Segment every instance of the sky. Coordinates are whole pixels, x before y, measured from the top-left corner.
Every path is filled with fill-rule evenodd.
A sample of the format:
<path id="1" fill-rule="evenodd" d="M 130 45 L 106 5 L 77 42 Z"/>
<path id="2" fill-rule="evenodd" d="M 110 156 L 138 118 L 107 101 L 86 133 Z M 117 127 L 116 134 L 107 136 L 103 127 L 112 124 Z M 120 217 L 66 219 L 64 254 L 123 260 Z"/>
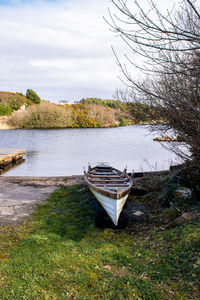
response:
<path id="1" fill-rule="evenodd" d="M 117 88 L 122 87 L 122 83 L 118 77 L 120 76 L 120 71 L 112 51 L 111 46 L 117 49 L 119 57 L 123 56 L 125 51 L 121 41 L 110 29 L 108 25 L 103 18 L 108 16 L 108 7 L 110 4 L 110 0 L 0 0 L 0 91 L 21 92 L 25 93 L 28 88 L 32 89 L 37 92 L 41 98 L 55 102 L 62 100 L 68 100 L 72 103 L 74 100 L 78 100 L 89 97 L 96 97 L 104 99 L 112 98 Z M 163 0 L 159 0 L 160 5 L 165 7 L 167 1 Z"/>

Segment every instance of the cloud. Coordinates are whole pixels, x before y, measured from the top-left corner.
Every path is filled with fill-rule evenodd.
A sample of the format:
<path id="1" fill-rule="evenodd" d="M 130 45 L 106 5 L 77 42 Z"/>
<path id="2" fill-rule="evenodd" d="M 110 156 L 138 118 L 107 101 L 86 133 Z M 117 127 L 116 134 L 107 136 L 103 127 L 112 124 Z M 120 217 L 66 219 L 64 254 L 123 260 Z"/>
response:
<path id="1" fill-rule="evenodd" d="M 108 15 L 107 8 L 109 4 L 109 0 L 6 0 L 0 0 L 0 90 L 17 91 L 25 92 L 27 88 L 33 88 L 42 98 L 53 100 L 60 99 L 76 100 L 85 97 L 92 97 L 111 98 L 117 88 L 122 85 L 118 77 L 120 74 L 115 58 L 111 50 L 111 45 L 114 45 L 117 53 L 123 62 L 123 53 L 127 53 L 122 43 L 115 35 L 103 19 L 103 16 Z M 166 2 L 163 0 L 157 0 L 159 7 L 166 8 Z M 137 75 L 137 71 L 129 66 L 129 71 L 130 69 L 134 77 Z M 175 0 L 170 0 L 171 5 Z M 129 52 L 131 56 L 134 53 Z"/>
<path id="2" fill-rule="evenodd" d="M 49 99 L 64 98 L 62 99 L 74 99 L 92 96 L 105 98 L 111 97 L 119 83 L 117 76 L 118 69 L 111 49 L 111 45 L 114 41 L 114 36 L 109 30 L 107 25 L 103 19 L 103 15 L 106 13 L 107 1 L 90 0 L 82 1 L 75 0 L 71 1 L 0 1 L 0 74 L 1 90 L 20 91 L 24 92 L 28 88 L 34 88 L 42 98 Z"/>

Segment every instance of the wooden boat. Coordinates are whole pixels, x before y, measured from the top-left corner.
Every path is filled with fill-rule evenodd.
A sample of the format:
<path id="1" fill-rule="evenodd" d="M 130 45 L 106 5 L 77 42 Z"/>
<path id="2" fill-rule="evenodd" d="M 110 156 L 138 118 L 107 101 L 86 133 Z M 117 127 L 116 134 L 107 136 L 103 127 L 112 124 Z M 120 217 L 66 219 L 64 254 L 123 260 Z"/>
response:
<path id="1" fill-rule="evenodd" d="M 178 137 L 173 137 L 163 136 L 161 137 L 156 137 L 153 139 L 154 141 L 165 142 L 175 142 L 180 141 Z"/>
<path id="2" fill-rule="evenodd" d="M 89 166 L 87 174 L 84 170 L 84 178 L 88 186 L 93 194 L 103 207 L 112 220 L 117 227 L 119 217 L 125 203 L 132 188 L 133 184 L 133 179 L 126 173 L 126 169 L 122 172 L 106 164 L 102 163 L 92 168 Z"/>

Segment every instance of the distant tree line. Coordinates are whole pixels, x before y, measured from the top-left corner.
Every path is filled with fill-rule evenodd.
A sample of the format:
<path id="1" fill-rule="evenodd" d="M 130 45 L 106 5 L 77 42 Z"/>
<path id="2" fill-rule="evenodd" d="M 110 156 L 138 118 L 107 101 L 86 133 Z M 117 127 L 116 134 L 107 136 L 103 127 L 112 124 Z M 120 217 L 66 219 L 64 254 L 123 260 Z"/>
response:
<path id="1" fill-rule="evenodd" d="M 119 108 L 121 109 L 123 107 L 124 103 L 118 100 L 114 100 L 110 99 L 103 100 L 99 98 L 85 98 L 80 101 L 81 104 L 91 104 L 102 105 L 106 107 L 115 108 Z"/>
<path id="2" fill-rule="evenodd" d="M 123 99 L 120 94 L 120 91 L 117 91 L 114 97 L 116 98 L 115 100 L 111 99 L 101 100 L 103 99 L 97 98 L 89 98 L 83 99 L 79 102 L 84 105 L 90 104 L 101 105 L 105 107 L 116 108 L 114 109 L 119 109 L 121 113 L 120 112 L 119 120 L 121 125 L 135 124 L 150 123 L 159 123 L 163 122 L 159 114 L 159 111 L 157 107 L 146 103 L 130 101 L 127 101 L 127 98 Z"/>
<path id="3" fill-rule="evenodd" d="M 11 115 L 7 120 L 10 125 L 15 128 L 83 128 L 106 127 L 123 126 L 135 124 L 148 124 L 154 122 L 156 115 L 153 108 L 148 105 L 141 103 L 124 102 L 120 100 L 115 100 L 111 99 L 103 100 L 99 98 L 90 98 L 82 99 L 79 103 L 70 105 L 68 104 L 61 106 L 54 103 L 49 103 L 46 101 L 41 101 L 40 97 L 33 90 L 28 89 L 25 96 L 21 93 L 12 93 L 0 92 L 0 116 L 7 116 Z M 23 105 L 27 106 L 23 111 L 19 110 Z M 13 115 L 12 112 L 16 112 Z"/>

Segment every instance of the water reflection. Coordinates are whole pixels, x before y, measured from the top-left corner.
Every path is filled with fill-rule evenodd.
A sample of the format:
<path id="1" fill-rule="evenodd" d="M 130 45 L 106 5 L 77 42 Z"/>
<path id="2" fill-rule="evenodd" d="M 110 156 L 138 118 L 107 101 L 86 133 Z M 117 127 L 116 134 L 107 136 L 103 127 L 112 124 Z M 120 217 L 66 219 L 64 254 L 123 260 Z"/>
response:
<path id="1" fill-rule="evenodd" d="M 22 160 L 18 160 L 13 163 L 10 164 L 5 166 L 1 169 L 0 168 L 0 173 L 1 175 L 5 175 L 5 173 L 12 169 L 12 170 L 20 165 L 23 165 L 21 164 L 25 163 L 26 160 L 24 159 L 20 159 Z"/>
<path id="2" fill-rule="evenodd" d="M 25 155 L 26 157 L 26 159 L 32 159 L 33 158 L 38 154 L 37 151 L 27 151 Z"/>

